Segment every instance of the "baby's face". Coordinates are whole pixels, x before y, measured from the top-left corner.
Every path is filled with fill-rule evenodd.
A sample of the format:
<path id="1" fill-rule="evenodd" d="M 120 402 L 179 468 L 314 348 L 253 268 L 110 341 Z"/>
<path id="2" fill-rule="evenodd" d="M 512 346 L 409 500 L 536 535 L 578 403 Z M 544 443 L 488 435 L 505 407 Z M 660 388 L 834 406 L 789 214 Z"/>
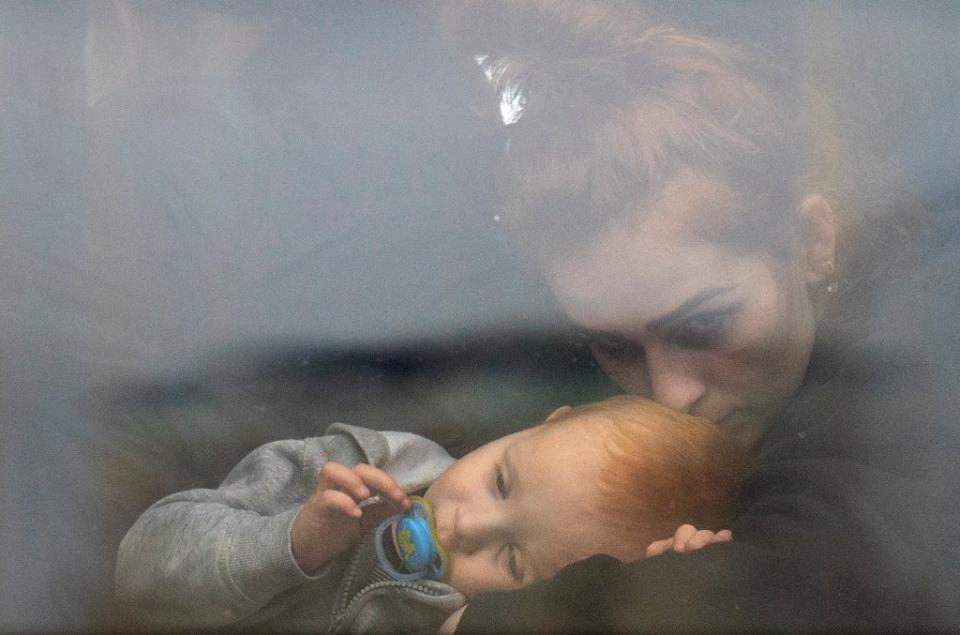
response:
<path id="1" fill-rule="evenodd" d="M 593 504 L 604 453 L 602 432 L 596 422 L 582 418 L 543 425 L 504 437 L 479 448 L 452 465 L 428 489 L 425 496 L 433 507 L 439 538 L 450 557 L 450 584 L 469 596 L 482 592 L 516 588 L 553 575 L 566 565 L 596 553 L 605 553 L 624 559 L 635 559 L 643 555 L 624 553 L 600 519 Z"/>

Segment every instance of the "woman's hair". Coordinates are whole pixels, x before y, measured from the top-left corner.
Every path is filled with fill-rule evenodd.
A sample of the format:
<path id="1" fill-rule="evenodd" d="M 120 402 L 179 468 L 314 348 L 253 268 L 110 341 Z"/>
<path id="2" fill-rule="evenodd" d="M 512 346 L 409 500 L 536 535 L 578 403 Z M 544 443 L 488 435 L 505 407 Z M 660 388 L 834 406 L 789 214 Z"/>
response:
<path id="1" fill-rule="evenodd" d="M 564 0 L 463 1 L 441 12 L 442 29 L 458 49 L 470 53 L 484 68 L 494 88 L 495 101 L 520 109 L 507 129 L 509 140 L 501 178 L 502 213 L 526 252 L 541 264 L 583 245 L 610 226 L 632 220 L 644 203 L 655 200 L 665 182 L 684 167 L 726 180 L 742 196 L 742 207 L 717 217 L 699 219 L 694 230 L 707 239 L 745 249 L 763 249 L 776 256 L 788 256 L 799 237 L 793 220 L 803 194 L 817 192 L 826 195 L 838 216 L 841 232 L 835 266 L 840 277 L 873 275 L 876 247 L 902 241 L 908 221 L 896 183 L 880 164 L 861 155 L 852 160 L 831 97 L 800 72 L 730 44 L 659 24 L 637 2 Z"/>
<path id="2" fill-rule="evenodd" d="M 614 538 L 627 541 L 641 554 L 650 542 L 671 536 L 680 524 L 689 523 L 700 529 L 723 530 L 732 521 L 744 471 L 744 455 L 738 446 L 724 435 L 717 425 L 704 418 L 678 412 L 641 397 L 621 395 L 603 401 L 573 408 L 554 418 L 551 422 L 579 425 L 577 419 L 588 418 L 591 423 L 600 427 L 606 454 L 601 470 L 599 488 L 595 503 L 598 511 L 610 525 Z"/>
<path id="3" fill-rule="evenodd" d="M 661 186 L 682 167 L 696 168 L 728 178 L 750 197 L 749 209 L 764 212 L 760 225 L 753 219 L 718 219 L 710 224 L 747 244 L 756 244 L 756 232 L 764 232 L 768 239 L 780 240 L 795 184 L 782 176 L 796 172 L 798 144 L 792 108 L 782 100 L 784 92 L 772 87 L 772 70 L 729 45 L 648 22 L 642 10 L 631 2 L 529 1 L 474 3 L 469 17 L 461 13 L 462 31 L 475 30 L 471 44 L 495 87 L 496 98 L 523 104 L 516 121 L 509 126 L 509 146 L 503 172 L 504 214 L 528 248 L 541 258 L 581 243 L 636 211 L 637 206 L 657 195 Z M 768 210 L 779 210 L 776 218 Z"/>

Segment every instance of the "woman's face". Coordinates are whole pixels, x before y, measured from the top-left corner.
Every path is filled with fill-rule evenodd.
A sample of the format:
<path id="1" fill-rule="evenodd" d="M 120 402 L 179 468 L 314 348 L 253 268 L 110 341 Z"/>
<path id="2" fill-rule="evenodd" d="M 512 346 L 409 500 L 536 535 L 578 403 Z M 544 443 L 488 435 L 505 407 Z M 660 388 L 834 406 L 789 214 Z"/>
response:
<path id="1" fill-rule="evenodd" d="M 809 287 L 814 277 L 804 255 L 773 256 L 758 247 L 755 251 L 728 248 L 704 236 L 706 226 L 737 212 L 741 197 L 720 179 L 684 170 L 668 182 L 651 209 L 638 209 L 639 222 L 609 229 L 584 249 L 559 257 L 547 273 L 549 285 L 567 315 L 587 333 L 594 356 L 605 372 L 628 392 L 650 396 L 669 407 L 715 420 L 746 447 L 753 446 L 769 419 L 798 388 L 807 367 L 815 329 L 814 309 Z"/>

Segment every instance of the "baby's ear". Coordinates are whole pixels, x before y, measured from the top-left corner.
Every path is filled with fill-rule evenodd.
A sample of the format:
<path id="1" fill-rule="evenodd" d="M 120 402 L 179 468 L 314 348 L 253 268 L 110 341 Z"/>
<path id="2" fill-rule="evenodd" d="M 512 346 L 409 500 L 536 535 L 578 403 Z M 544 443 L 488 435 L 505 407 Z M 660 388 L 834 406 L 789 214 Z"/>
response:
<path id="1" fill-rule="evenodd" d="M 564 405 L 554 410 L 544 421 L 547 422 L 552 420 L 569 412 L 573 408 L 569 405 Z"/>

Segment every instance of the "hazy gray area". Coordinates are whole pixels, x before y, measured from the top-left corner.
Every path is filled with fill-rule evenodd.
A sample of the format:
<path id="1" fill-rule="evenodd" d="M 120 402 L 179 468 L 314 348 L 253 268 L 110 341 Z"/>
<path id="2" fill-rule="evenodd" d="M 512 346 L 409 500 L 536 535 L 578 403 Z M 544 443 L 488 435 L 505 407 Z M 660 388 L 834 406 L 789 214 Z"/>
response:
<path id="1" fill-rule="evenodd" d="M 560 400 L 608 390 L 589 360 L 524 334 L 550 333 L 561 323 L 546 293 L 513 252 L 491 201 L 494 162 L 506 134 L 471 105 L 484 80 L 479 70 L 448 58 L 425 16 L 404 3 L 156 2 L 91 0 L 86 2 L 5 2 L 0 5 L 0 509 L 0 629 L 83 627 L 109 622 L 112 555 L 125 528 L 149 500 L 180 486 L 216 482 L 239 454 L 268 439 L 321 431 L 330 421 L 355 416 L 371 427 L 410 427 L 450 436 L 489 424 L 476 438 L 530 422 Z M 658 10 L 686 27 L 750 42 L 814 69 L 821 90 L 840 99 L 838 122 L 875 153 L 897 161 L 922 200 L 939 213 L 955 214 L 960 202 L 960 5 L 953 3 L 749 4 L 655 3 Z"/>

